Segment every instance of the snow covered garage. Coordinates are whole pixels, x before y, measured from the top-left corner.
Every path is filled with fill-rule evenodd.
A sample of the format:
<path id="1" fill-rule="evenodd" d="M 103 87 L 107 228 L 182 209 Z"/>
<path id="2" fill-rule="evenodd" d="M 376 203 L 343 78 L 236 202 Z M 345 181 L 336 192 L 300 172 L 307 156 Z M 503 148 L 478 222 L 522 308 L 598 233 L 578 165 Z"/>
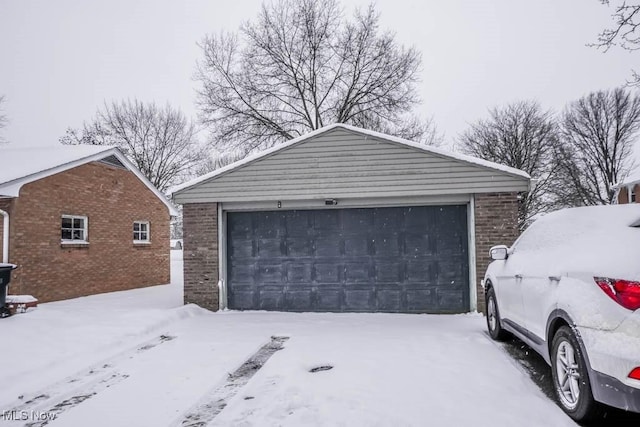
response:
<path id="1" fill-rule="evenodd" d="M 183 205 L 184 259 L 184 300 L 211 309 L 226 308 L 244 310 L 452 313 L 480 310 L 485 305 L 478 285 L 488 263 L 488 248 L 495 244 L 511 244 L 517 236 L 517 194 L 529 190 L 530 179 L 526 172 L 347 125 L 335 124 L 318 130 L 198 178 L 175 189 L 173 195 L 175 202 Z"/>

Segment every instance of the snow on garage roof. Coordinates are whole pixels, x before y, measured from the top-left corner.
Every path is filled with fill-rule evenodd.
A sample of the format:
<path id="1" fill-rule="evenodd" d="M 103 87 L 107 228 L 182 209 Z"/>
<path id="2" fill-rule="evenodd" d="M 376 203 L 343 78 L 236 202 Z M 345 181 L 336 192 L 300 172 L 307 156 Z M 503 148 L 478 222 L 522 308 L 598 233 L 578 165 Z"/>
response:
<path id="1" fill-rule="evenodd" d="M 397 137 L 341 123 L 336 123 L 321 128 L 299 137 L 274 146 L 269 149 L 256 153 L 238 161 L 172 188 L 170 192 L 175 193 L 186 189 L 208 180 L 227 173 L 267 156 L 337 128 L 341 128 L 350 131 L 364 135 L 407 146 L 444 157 L 461 161 L 484 167 L 528 179 L 532 178 L 527 173 L 521 170 L 478 158 L 407 140 Z"/>
<path id="2" fill-rule="evenodd" d="M 636 171 L 636 172 L 630 175 L 623 181 L 614 185 L 613 188 L 615 189 L 633 185 L 640 184 L 640 171 Z"/>
<path id="3" fill-rule="evenodd" d="M 84 145 L 65 145 L 61 146 L 33 147 L 0 147 L 0 186 L 15 180 L 50 170 L 62 165 L 96 155 L 110 150 L 114 147 L 106 146 Z"/>
<path id="4" fill-rule="evenodd" d="M 62 145 L 35 147 L 14 147 L 10 145 L 5 147 L 0 147 L 0 197 L 18 197 L 20 189 L 23 185 L 72 168 L 80 165 L 114 156 L 129 170 L 135 174 L 169 209 L 171 215 L 176 216 L 177 212 L 175 208 L 156 187 L 115 147 L 109 146 L 87 145 Z"/>

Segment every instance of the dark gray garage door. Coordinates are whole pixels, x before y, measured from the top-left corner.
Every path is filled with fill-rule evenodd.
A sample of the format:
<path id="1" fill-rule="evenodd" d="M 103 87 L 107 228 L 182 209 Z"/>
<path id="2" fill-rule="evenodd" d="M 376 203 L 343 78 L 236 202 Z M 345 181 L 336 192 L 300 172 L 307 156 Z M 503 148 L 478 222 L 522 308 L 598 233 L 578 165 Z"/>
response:
<path id="1" fill-rule="evenodd" d="M 299 311 L 427 312 L 434 313 L 464 312 L 469 310 L 467 223 L 466 206 L 431 206 L 423 207 L 312 210 L 228 213 L 227 251 L 228 255 L 228 306 L 232 309 Z"/>

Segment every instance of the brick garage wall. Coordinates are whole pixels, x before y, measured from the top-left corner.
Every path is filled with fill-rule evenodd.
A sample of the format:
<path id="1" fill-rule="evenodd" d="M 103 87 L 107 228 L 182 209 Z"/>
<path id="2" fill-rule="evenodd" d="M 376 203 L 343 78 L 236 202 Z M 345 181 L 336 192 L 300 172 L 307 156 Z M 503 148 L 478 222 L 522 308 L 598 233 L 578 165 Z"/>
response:
<path id="1" fill-rule="evenodd" d="M 515 241 L 519 234 L 517 223 L 518 215 L 518 193 L 487 193 L 485 194 L 476 194 L 474 198 L 476 262 L 476 269 L 478 304 L 477 309 L 482 313 L 485 309 L 484 291 L 480 285 L 490 261 L 489 250 L 492 246 L 503 244 L 509 246 Z"/>
<path id="2" fill-rule="evenodd" d="M 30 294 L 43 302 L 169 283 L 170 279 L 169 238 L 169 210 L 131 171 L 96 162 L 92 162 L 28 184 L 22 187 L 19 198 L 15 199 L 11 216 L 10 261 L 19 265 L 13 276 L 10 288 L 11 294 Z M 63 214 L 88 216 L 88 245 L 61 245 L 61 218 Z M 133 221 L 150 221 L 150 244 L 133 244 Z"/>
<path id="3" fill-rule="evenodd" d="M 219 309 L 219 292 L 218 288 L 219 274 L 218 251 L 218 215 L 216 203 L 200 203 L 196 204 L 183 204 L 183 234 L 184 288 L 184 304 L 194 303 L 204 308 L 215 311 Z"/>
<path id="4" fill-rule="evenodd" d="M 15 199 L 9 198 L 2 198 L 0 201 L 0 209 L 8 213 L 11 219 L 13 200 Z M 3 240 L 3 225 L 4 219 L 3 215 L 0 215 L 0 261 L 1 263 L 4 255 L 3 252 L 2 238 Z"/>

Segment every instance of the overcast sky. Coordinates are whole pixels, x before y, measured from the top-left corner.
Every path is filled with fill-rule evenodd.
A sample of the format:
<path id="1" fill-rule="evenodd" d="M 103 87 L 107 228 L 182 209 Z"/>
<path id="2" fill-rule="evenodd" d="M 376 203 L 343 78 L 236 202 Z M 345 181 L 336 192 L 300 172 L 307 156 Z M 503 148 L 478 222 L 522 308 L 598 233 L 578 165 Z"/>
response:
<path id="1" fill-rule="evenodd" d="M 161 103 L 169 102 L 194 118 L 197 113 L 194 102 L 196 84 L 192 78 L 201 52 L 196 43 L 207 33 L 238 29 L 239 24 L 256 16 L 261 0 L 89 0 L 0 0 L 0 94 L 6 94 L 4 109 L 10 121 L 2 134 L 14 144 L 37 145 L 55 144 L 68 126 L 77 127 L 91 118 L 104 101 L 134 98 Z M 486 116 L 488 108 L 523 99 L 537 99 L 544 107 L 560 111 L 566 103 L 594 90 L 612 88 L 625 83 L 633 66 L 640 68 L 640 52 L 631 53 L 617 49 L 604 53 L 587 46 L 610 21 L 610 9 L 592 0 L 377 0 L 382 29 L 392 29 L 401 43 L 415 46 L 422 52 L 423 66 L 420 92 L 423 102 L 421 113 L 434 118 L 449 144 L 471 123 Z M 368 5 L 367 0 L 342 0 L 346 13 L 351 14 L 355 7 Z"/>

